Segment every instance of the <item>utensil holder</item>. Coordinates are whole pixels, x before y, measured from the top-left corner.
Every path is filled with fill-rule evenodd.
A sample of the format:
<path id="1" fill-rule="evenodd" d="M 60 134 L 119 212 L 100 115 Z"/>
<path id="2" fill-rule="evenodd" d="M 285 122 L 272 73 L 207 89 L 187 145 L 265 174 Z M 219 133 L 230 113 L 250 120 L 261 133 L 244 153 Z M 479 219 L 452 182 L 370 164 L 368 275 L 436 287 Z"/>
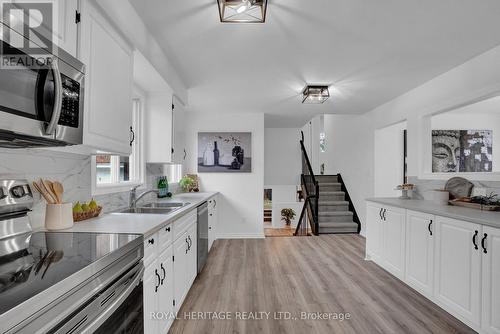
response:
<path id="1" fill-rule="evenodd" d="M 46 229 L 51 230 L 58 230 L 70 228 L 74 225 L 72 209 L 72 203 L 65 203 L 61 204 L 46 204 L 45 225 Z"/>

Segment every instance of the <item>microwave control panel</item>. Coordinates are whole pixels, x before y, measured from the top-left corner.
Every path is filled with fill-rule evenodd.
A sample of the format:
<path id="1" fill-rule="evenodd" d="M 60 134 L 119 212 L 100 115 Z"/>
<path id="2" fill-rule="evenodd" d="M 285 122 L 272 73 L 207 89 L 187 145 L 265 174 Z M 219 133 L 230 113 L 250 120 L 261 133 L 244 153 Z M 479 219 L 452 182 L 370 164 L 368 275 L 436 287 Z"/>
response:
<path id="1" fill-rule="evenodd" d="M 60 125 L 78 128 L 79 126 L 80 98 L 80 84 L 76 81 L 69 78 L 62 74 L 61 76 L 63 91 L 61 114 L 58 124 Z"/>

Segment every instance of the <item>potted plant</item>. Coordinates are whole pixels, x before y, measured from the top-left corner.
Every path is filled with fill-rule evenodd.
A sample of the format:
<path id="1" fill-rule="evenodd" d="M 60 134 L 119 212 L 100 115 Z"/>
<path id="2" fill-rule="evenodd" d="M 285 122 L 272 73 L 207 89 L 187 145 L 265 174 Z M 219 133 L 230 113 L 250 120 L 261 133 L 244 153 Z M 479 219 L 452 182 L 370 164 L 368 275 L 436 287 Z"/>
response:
<path id="1" fill-rule="evenodd" d="M 293 220 L 295 218 L 296 214 L 294 210 L 290 208 L 285 208 L 281 210 L 281 220 L 285 221 L 286 225 L 289 226 L 291 225 L 291 220 Z"/>
<path id="2" fill-rule="evenodd" d="M 189 192 L 191 191 L 191 187 L 194 185 L 195 181 L 191 178 L 188 176 L 184 176 L 179 182 L 180 187 L 181 187 L 184 192 Z"/>

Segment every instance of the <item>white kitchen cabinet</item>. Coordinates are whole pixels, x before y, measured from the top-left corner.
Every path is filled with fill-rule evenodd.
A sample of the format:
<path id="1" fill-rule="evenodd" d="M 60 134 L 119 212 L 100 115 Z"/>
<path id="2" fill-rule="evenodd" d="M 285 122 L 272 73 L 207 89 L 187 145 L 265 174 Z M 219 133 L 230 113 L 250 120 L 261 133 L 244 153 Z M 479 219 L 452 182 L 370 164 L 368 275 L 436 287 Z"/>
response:
<path id="1" fill-rule="evenodd" d="M 58 29 L 54 31 L 57 41 L 58 46 L 73 56 L 79 58 L 78 49 L 78 28 L 79 23 L 78 16 L 80 15 L 79 8 L 79 0 L 57 0 L 57 9 L 59 13 L 58 18 Z"/>
<path id="2" fill-rule="evenodd" d="M 183 222 L 188 225 L 181 227 L 183 231 L 177 238 L 174 243 L 174 285 L 175 311 L 179 310 L 186 296 L 188 291 L 197 275 L 197 242 L 196 231 L 197 227 L 196 220 L 196 215 L 187 218 L 190 220 Z"/>
<path id="3" fill-rule="evenodd" d="M 434 268 L 434 241 L 435 217 L 432 215 L 408 210 L 406 217 L 406 254 L 405 279 L 408 284 L 426 296 L 431 296 L 433 292 Z"/>
<path id="4" fill-rule="evenodd" d="M 170 315 L 173 314 L 174 287 L 173 266 L 173 246 L 171 245 L 161 253 L 159 257 L 160 283 L 158 298 L 158 311 L 164 312 Z M 173 317 L 171 316 L 159 321 L 159 333 L 167 333 L 173 321 Z"/>
<path id="5" fill-rule="evenodd" d="M 150 262 L 148 266 L 146 266 L 145 271 L 143 282 L 144 323 L 144 333 L 158 333 L 158 322 L 150 317 L 151 313 L 159 311 L 158 307 L 159 305 L 158 292 L 159 278 L 157 274 L 157 264 L 158 260 L 155 259 L 154 261 Z"/>
<path id="6" fill-rule="evenodd" d="M 183 164 L 187 157 L 188 152 L 187 151 L 185 135 L 186 117 L 185 113 L 186 113 L 183 103 L 175 96 L 173 97 L 172 124 L 173 139 L 172 148 L 172 162 Z"/>
<path id="7" fill-rule="evenodd" d="M 86 72 L 84 110 L 84 146 L 94 148 L 99 151 L 114 153 L 126 156 L 131 154 L 131 149 L 132 102 L 133 72 L 133 59 L 132 48 L 126 40 L 91 2 L 85 0 L 82 4 L 81 39 L 81 59 L 87 67 Z"/>
<path id="8" fill-rule="evenodd" d="M 500 334 L 500 229 L 484 226 L 480 236 L 480 251 L 482 255 L 482 327 L 485 332 L 493 334 Z M 484 238 L 484 242 L 481 243 Z"/>
<path id="9" fill-rule="evenodd" d="M 210 251 L 214 241 L 217 239 L 217 234 L 218 212 L 218 196 L 214 196 L 213 198 L 208 201 L 208 251 Z"/>
<path id="10" fill-rule="evenodd" d="M 377 263 L 399 278 L 403 278 L 404 274 L 405 254 L 405 210 L 396 208 L 369 203 L 367 206 L 367 258 Z"/>
<path id="11" fill-rule="evenodd" d="M 41 24 L 36 31 L 53 43 L 55 47 L 61 48 L 73 56 L 77 58 L 78 32 L 78 28 L 77 13 L 79 13 L 79 0 L 56 0 L 46 3 L 52 3 L 52 9 L 55 16 L 50 21 L 42 11 Z M 25 35 L 26 30 L 23 27 L 29 23 L 21 19 L 12 20 L 11 18 L 10 22 L 4 22 L 14 30 L 23 35 Z M 29 38 L 40 46 L 46 48 L 49 46 L 37 37 L 31 30 L 25 37 Z M 40 19 L 38 11 L 29 11 L 30 19 L 37 23 Z M 18 3 L 22 4 L 23 2 L 16 0 L 12 3 Z M 57 53 L 54 48 L 54 53 Z"/>
<path id="12" fill-rule="evenodd" d="M 382 214 L 383 219 L 382 220 L 382 250 L 383 248 L 382 257 L 382 263 L 383 267 L 397 277 L 403 280 L 405 268 L 405 231 L 406 223 L 405 210 L 397 208 L 384 207 Z"/>
<path id="13" fill-rule="evenodd" d="M 188 282 L 187 277 L 187 266 L 186 262 L 188 245 L 186 234 L 185 233 L 174 242 L 174 263 L 173 267 L 174 273 L 174 298 L 175 302 L 174 311 L 178 311 L 182 303 L 187 292 L 187 286 Z"/>
<path id="14" fill-rule="evenodd" d="M 367 207 L 366 239 L 366 258 L 376 262 L 380 261 L 382 250 L 382 207 L 368 202 Z"/>
<path id="15" fill-rule="evenodd" d="M 436 217 L 435 240 L 434 291 L 434 298 L 438 304 L 454 314 L 477 326 L 480 322 L 481 292 L 481 254 L 480 245 L 481 225 L 442 217 Z"/>
<path id="16" fill-rule="evenodd" d="M 172 162 L 172 91 L 166 92 L 156 92 L 148 94 L 146 112 L 146 158 L 148 163 L 168 163 Z"/>

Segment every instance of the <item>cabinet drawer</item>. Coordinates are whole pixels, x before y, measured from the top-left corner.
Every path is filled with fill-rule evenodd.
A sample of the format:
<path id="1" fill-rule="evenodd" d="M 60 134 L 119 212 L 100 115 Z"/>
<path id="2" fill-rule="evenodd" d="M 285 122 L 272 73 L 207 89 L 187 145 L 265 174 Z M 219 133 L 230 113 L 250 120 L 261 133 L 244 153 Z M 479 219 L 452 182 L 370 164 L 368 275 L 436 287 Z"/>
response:
<path id="1" fill-rule="evenodd" d="M 191 224 L 196 223 L 197 219 L 197 211 L 198 210 L 194 209 L 188 213 L 184 216 L 180 218 L 173 223 L 174 235 L 174 240 L 176 240 L 188 229 Z"/>
<path id="2" fill-rule="evenodd" d="M 173 240 L 173 224 L 169 224 L 163 227 L 162 227 L 158 233 L 159 242 L 160 252 L 162 251 L 172 244 Z"/>
<path id="3" fill-rule="evenodd" d="M 157 249 L 159 242 L 158 232 L 153 234 L 144 240 L 144 264 L 146 267 L 156 259 L 157 253 Z"/>

